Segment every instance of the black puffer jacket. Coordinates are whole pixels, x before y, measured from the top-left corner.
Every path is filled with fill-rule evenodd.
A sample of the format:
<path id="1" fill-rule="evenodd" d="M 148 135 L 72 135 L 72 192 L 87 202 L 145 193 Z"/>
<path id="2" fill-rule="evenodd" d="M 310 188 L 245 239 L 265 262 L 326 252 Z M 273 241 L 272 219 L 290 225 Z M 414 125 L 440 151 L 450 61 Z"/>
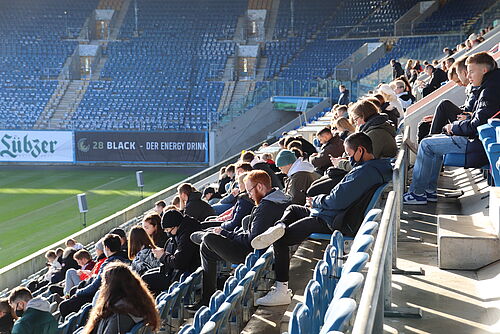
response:
<path id="1" fill-rule="evenodd" d="M 453 122 L 452 131 L 453 135 L 469 137 L 469 141 L 467 145 L 465 167 L 468 168 L 474 168 L 481 167 L 487 164 L 488 160 L 481 142 L 478 137 L 477 127 L 484 124 L 500 109 L 500 70 L 496 69 L 485 74 L 481 85 L 478 91 L 477 99 L 474 104 L 473 113 L 471 118 L 466 120 Z"/>
<path id="2" fill-rule="evenodd" d="M 184 216 L 182 221 L 175 236 L 168 239 L 164 246 L 165 254 L 159 259 L 163 267 L 161 271 L 167 273 L 176 270 L 183 272 L 191 272 L 200 266 L 199 246 L 193 243 L 190 238 L 190 235 L 194 232 L 201 230 L 200 223 L 195 219 L 189 216 Z"/>
<path id="3" fill-rule="evenodd" d="M 196 191 L 189 194 L 185 209 L 184 210 L 184 214 L 192 217 L 200 221 L 204 221 L 207 217 L 216 215 L 215 211 L 209 203 L 202 199 L 202 195 L 201 192 Z"/>

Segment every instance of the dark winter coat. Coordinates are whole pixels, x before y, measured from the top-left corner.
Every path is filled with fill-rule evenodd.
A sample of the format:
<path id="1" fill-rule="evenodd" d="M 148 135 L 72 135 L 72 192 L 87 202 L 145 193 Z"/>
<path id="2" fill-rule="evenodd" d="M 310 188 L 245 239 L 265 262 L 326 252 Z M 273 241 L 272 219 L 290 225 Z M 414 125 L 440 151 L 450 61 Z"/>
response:
<path id="1" fill-rule="evenodd" d="M 339 98 L 338 100 L 338 104 L 341 105 L 348 105 L 350 101 L 349 100 L 349 90 L 346 89 L 345 91 L 341 93 Z"/>
<path id="2" fill-rule="evenodd" d="M 241 222 L 244 217 L 250 214 L 254 206 L 254 202 L 251 200 L 246 192 L 240 193 L 237 198 L 237 201 L 233 210 L 232 219 L 228 221 L 221 224 L 221 228 L 230 231 L 234 231 L 236 228 L 241 226 Z"/>
<path id="3" fill-rule="evenodd" d="M 224 178 L 219 179 L 218 184 L 218 190 L 219 194 L 224 195 L 226 192 L 226 188 L 225 190 L 226 185 L 232 181 L 232 179 L 226 175 L 226 176 L 222 177 Z"/>
<path id="4" fill-rule="evenodd" d="M 435 68 L 430 81 L 423 89 L 422 93 L 424 97 L 441 87 L 442 83 L 447 81 L 448 79 L 447 75 L 444 71 L 439 68 Z"/>
<path id="5" fill-rule="evenodd" d="M 184 214 L 192 217 L 200 221 L 204 221 L 207 217 L 216 215 L 215 211 L 209 203 L 202 199 L 202 195 L 201 192 L 195 191 L 189 194 L 187 202 L 184 210 Z"/>
<path id="6" fill-rule="evenodd" d="M 369 136 L 372 141 L 373 153 L 376 159 L 383 158 L 392 157 L 396 156 L 398 150 L 394 135 L 396 135 L 394 126 L 388 121 L 388 116 L 384 114 L 375 114 L 368 119 L 365 124 L 361 126 L 360 131 Z"/>
<path id="7" fill-rule="evenodd" d="M 392 67 L 393 69 L 393 80 L 395 80 L 399 77 L 405 74 L 405 72 L 403 68 L 402 67 L 401 63 L 400 63 L 396 61 Z"/>
<path id="8" fill-rule="evenodd" d="M 314 197 L 312 205 L 311 216 L 316 216 L 329 225 L 332 230 L 336 229 L 332 225 L 335 217 L 348 208 L 376 185 L 380 185 L 389 181 L 392 179 L 392 165 L 388 159 L 375 159 L 357 164 L 332 190 L 329 195 L 319 195 Z"/>
<path id="9" fill-rule="evenodd" d="M 199 246 L 191 241 L 190 236 L 192 233 L 201 230 L 201 226 L 199 222 L 191 217 L 186 215 L 183 219 L 175 235 L 168 239 L 164 246 L 165 254 L 160 258 L 160 262 L 162 263 L 160 271 L 168 274 L 176 270 L 181 273 L 186 272 L 191 272 L 200 266 Z"/>
<path id="10" fill-rule="evenodd" d="M 330 155 L 334 157 L 340 157 L 344 153 L 344 149 L 343 142 L 340 138 L 338 134 L 335 134 L 329 141 L 322 146 L 320 152 L 315 156 L 310 158 L 310 161 L 314 166 L 317 169 L 318 173 L 323 174 L 326 170 L 326 169 L 332 165 L 330 159 Z"/>
<path id="11" fill-rule="evenodd" d="M 265 231 L 270 227 L 274 226 L 275 222 L 279 220 L 290 203 L 289 199 L 281 190 L 273 189 L 259 202 L 261 203 L 253 208 L 250 216 L 249 231 L 238 230 L 237 232 L 233 232 L 224 230 L 221 231 L 221 235 L 233 240 L 239 244 L 250 253 L 253 249 L 251 245 L 251 240 Z"/>
<path id="12" fill-rule="evenodd" d="M 473 113 L 471 118 L 466 120 L 454 122 L 451 130 L 453 135 L 469 137 L 469 141 L 467 145 L 465 167 L 468 168 L 477 168 L 488 164 L 488 160 L 482 144 L 478 137 L 477 127 L 487 123 L 488 119 L 492 117 L 496 112 L 500 110 L 500 70 L 496 69 L 485 74 L 481 85 L 478 91 L 477 99 L 474 104 Z"/>

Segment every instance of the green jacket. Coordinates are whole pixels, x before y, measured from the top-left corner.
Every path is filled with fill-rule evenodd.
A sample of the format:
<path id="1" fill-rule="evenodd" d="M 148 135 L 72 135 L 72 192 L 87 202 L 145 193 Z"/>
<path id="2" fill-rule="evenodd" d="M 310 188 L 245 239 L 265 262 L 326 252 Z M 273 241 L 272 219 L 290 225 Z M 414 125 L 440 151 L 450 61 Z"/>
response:
<path id="1" fill-rule="evenodd" d="M 56 320 L 50 312 L 50 304 L 45 300 L 41 298 L 34 298 L 28 302 L 26 310 L 21 318 L 16 321 L 12 330 L 12 334 L 58 334 L 58 324 Z"/>

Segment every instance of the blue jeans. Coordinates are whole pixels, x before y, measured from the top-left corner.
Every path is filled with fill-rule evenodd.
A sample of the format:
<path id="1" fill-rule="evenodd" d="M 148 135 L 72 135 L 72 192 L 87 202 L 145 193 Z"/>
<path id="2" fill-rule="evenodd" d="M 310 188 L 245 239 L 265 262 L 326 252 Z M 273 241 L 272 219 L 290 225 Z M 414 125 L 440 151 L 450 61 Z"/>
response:
<path id="1" fill-rule="evenodd" d="M 420 195 L 425 193 L 425 191 L 434 192 L 437 188 L 437 181 L 443 161 L 444 155 L 450 153 L 458 153 L 465 154 L 468 141 L 466 137 L 460 136 L 449 136 L 444 134 L 441 134 L 423 139 L 420 143 L 416 160 L 414 167 L 413 180 L 409 190 Z"/>

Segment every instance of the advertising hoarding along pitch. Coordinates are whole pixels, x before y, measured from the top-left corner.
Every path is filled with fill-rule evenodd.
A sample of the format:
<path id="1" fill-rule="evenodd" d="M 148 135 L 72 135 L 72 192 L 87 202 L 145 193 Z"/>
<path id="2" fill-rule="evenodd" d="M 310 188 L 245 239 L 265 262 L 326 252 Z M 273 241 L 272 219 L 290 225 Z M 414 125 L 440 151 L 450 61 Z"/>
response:
<path id="1" fill-rule="evenodd" d="M 0 130 L 0 162 L 74 162 L 73 137 L 72 131 L 32 131 L 10 130 Z"/>
<path id="2" fill-rule="evenodd" d="M 81 131 L 75 133 L 76 162 L 118 162 L 125 163 L 129 162 L 160 163 L 207 163 L 208 151 L 207 134 L 203 132 L 90 132 Z"/>

